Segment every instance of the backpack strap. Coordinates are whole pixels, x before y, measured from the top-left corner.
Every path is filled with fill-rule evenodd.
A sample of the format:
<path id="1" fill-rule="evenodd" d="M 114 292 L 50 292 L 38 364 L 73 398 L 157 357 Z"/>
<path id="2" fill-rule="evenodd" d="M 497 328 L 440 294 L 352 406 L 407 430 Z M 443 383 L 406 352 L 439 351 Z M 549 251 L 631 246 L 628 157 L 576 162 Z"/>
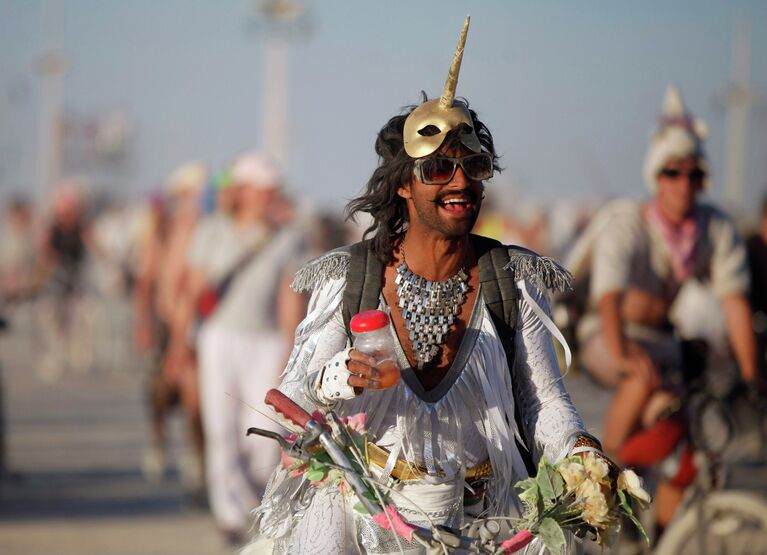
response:
<path id="1" fill-rule="evenodd" d="M 478 259 L 479 277 L 483 298 L 489 311 L 502 343 L 509 362 L 513 362 L 514 342 L 518 312 L 518 296 L 513 273 L 508 271 L 507 267 L 510 262 L 508 248 L 495 240 L 480 236 L 472 235 L 473 242 L 477 250 Z"/>
<path id="2" fill-rule="evenodd" d="M 384 264 L 373 251 L 371 239 L 356 243 L 350 247 L 351 256 L 349 261 L 349 265 L 343 299 L 342 313 L 348 338 L 352 339 L 350 327 L 350 320 L 357 313 L 368 310 L 373 310 L 378 307 L 383 281 Z"/>
<path id="3" fill-rule="evenodd" d="M 508 247 L 495 240 L 472 234 L 473 243 L 477 249 L 480 285 L 482 290 L 482 295 L 504 350 L 510 372 L 514 372 L 516 326 L 519 308 L 517 290 L 513 272 L 509 271 L 510 257 Z M 529 448 L 530 438 L 526 437 L 519 403 L 514 403 L 515 420 L 522 442 L 515 438 L 521 457 L 530 476 L 534 476 L 536 472 L 535 464 Z"/>

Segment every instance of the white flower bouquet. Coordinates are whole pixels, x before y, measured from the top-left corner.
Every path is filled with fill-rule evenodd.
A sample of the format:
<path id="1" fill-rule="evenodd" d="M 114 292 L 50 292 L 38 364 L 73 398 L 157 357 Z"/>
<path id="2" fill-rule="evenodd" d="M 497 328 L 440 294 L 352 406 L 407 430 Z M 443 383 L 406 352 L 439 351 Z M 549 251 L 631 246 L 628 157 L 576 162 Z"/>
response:
<path id="1" fill-rule="evenodd" d="M 523 491 L 520 496 L 525 508 L 522 517 L 514 522 L 514 528 L 520 531 L 501 546 L 509 548 L 519 548 L 539 537 L 551 552 L 559 552 L 565 544 L 565 530 L 581 536 L 591 532 L 599 545 L 608 546 L 614 542 L 620 530 L 623 515 L 633 522 L 647 541 L 647 537 L 632 508 L 635 503 L 644 508 L 652 500 L 643 487 L 640 479 L 632 470 L 622 470 L 614 481 L 610 473 L 610 466 L 601 458 L 589 451 L 563 460 L 554 465 L 543 459 L 539 463 L 537 476 L 518 482 L 515 486 Z"/>

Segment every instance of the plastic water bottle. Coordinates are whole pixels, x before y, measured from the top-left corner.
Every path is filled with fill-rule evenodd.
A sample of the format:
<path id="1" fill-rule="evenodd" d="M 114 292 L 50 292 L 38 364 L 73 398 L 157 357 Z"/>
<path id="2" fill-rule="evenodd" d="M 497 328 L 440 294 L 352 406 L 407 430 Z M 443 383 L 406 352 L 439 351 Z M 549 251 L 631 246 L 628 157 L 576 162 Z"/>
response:
<path id="1" fill-rule="evenodd" d="M 355 350 L 373 357 L 376 362 L 376 366 L 380 373 L 378 380 L 380 384 L 379 389 L 387 389 L 397 384 L 400 379 L 400 370 L 397 365 L 394 347 L 394 339 L 389 328 L 389 316 L 381 310 L 372 310 L 359 313 L 352 317 L 350 324 L 350 328 L 354 337 L 353 345 Z"/>

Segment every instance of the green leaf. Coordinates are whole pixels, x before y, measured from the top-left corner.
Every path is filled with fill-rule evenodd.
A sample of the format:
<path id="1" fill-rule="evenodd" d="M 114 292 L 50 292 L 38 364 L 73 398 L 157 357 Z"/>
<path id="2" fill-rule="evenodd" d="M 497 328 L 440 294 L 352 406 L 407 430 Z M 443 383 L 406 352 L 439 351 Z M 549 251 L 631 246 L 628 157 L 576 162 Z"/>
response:
<path id="1" fill-rule="evenodd" d="M 513 486 L 516 488 L 525 490 L 528 489 L 534 485 L 537 485 L 535 478 L 530 477 L 526 479 L 518 482 Z"/>
<path id="2" fill-rule="evenodd" d="M 305 475 L 306 479 L 312 482 L 318 482 L 322 481 L 325 477 L 326 473 L 322 470 L 315 470 L 313 469 L 306 472 Z"/>
<path id="3" fill-rule="evenodd" d="M 623 490 L 617 489 L 617 493 L 619 500 L 619 507 L 623 509 L 627 514 L 633 514 L 628 498 Z"/>
<path id="4" fill-rule="evenodd" d="M 649 537 L 647 535 L 640 521 L 636 517 L 633 512 L 630 501 L 628 497 L 623 490 L 618 489 L 617 492 L 619 500 L 619 506 L 623 511 L 626 516 L 630 519 L 644 538 L 648 546 L 650 545 Z"/>
<path id="5" fill-rule="evenodd" d="M 539 486 L 540 492 L 544 499 L 548 501 L 553 501 L 564 493 L 564 482 L 561 476 L 551 464 L 543 457 L 539 464 L 536 480 Z"/>
<path id="6" fill-rule="evenodd" d="M 558 523 L 553 518 L 544 518 L 541 522 L 538 528 L 538 535 L 551 553 L 559 553 L 566 543 L 564 533 Z"/>
<path id="7" fill-rule="evenodd" d="M 319 462 L 321 461 L 315 459 L 311 459 L 309 463 L 309 470 L 319 471 L 323 471 L 324 472 L 328 470 L 328 466 L 322 462 Z"/>

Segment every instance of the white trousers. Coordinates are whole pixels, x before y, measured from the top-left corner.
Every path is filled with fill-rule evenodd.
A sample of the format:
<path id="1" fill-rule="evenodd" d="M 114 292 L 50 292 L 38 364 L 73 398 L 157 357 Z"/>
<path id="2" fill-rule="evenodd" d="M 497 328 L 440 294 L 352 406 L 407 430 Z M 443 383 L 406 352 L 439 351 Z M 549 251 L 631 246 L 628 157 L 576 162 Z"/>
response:
<path id="1" fill-rule="evenodd" d="M 263 403 L 266 392 L 279 384 L 280 365 L 285 353 L 284 339 L 278 334 L 258 334 L 238 333 L 214 324 L 203 326 L 198 341 L 202 416 L 206 445 L 206 470 L 209 499 L 214 516 L 221 529 L 244 531 L 249 524 L 249 512 L 259 504 L 269 477 L 279 461 L 279 448 L 275 441 L 256 436 L 245 437 L 248 427 L 256 427 L 279 431 L 279 427 L 261 413 L 269 414 L 270 410 Z"/>

